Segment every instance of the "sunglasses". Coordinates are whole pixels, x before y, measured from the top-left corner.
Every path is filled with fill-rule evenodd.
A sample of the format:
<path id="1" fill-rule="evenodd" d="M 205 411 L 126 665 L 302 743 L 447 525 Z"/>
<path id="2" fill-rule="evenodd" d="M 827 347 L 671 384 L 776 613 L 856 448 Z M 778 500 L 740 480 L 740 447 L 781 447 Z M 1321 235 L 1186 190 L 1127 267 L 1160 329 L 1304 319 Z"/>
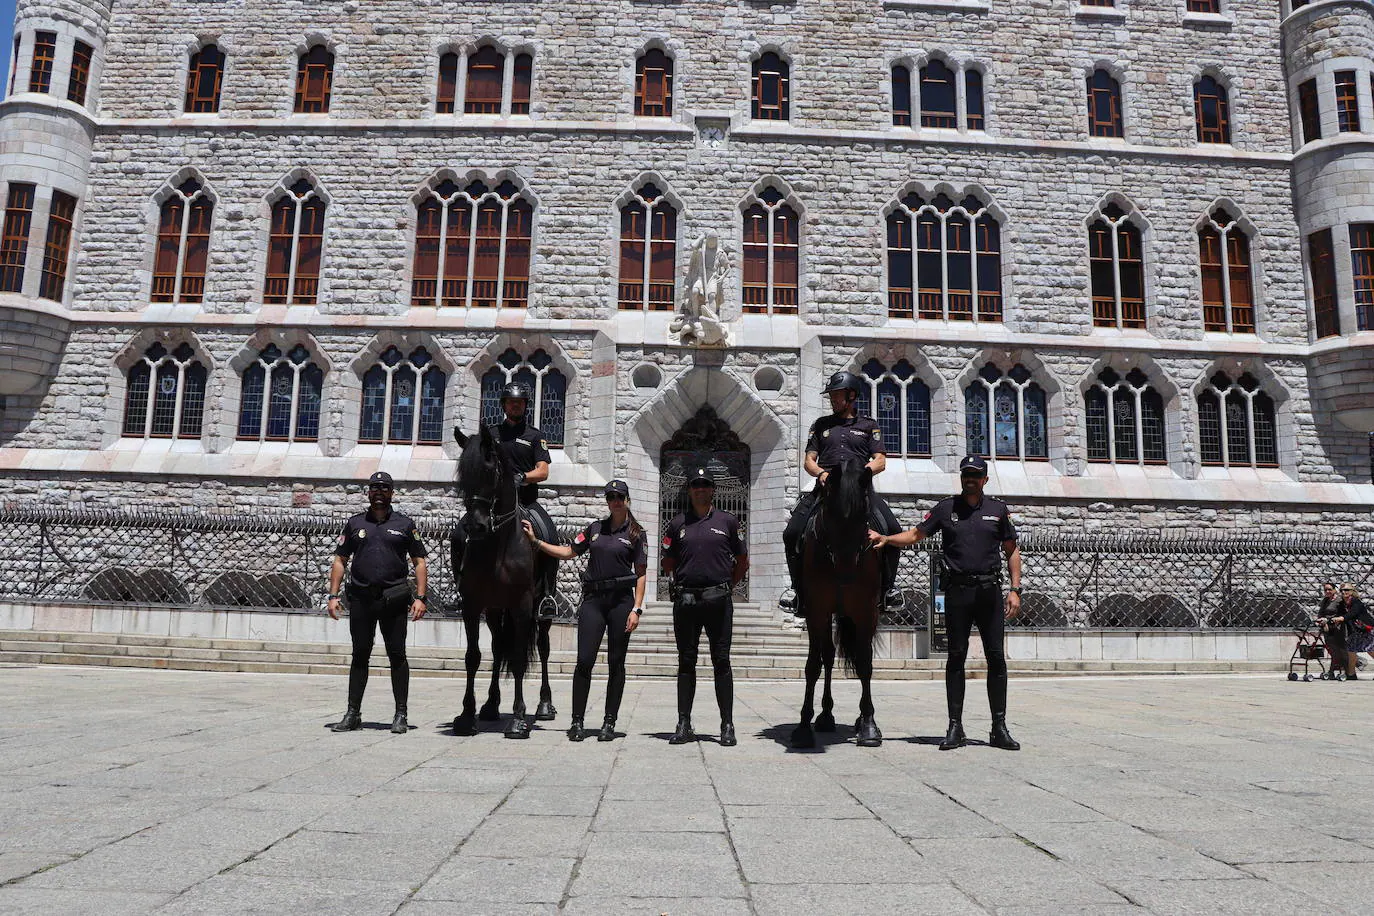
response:
<path id="1" fill-rule="evenodd" d="M 611 493 L 613 494 L 606 494 L 605 498 L 609 502 L 620 502 L 625 501 L 626 497 L 619 494 Z"/>
<path id="2" fill-rule="evenodd" d="M 698 481 L 690 484 L 689 487 L 692 489 L 714 489 L 714 484 L 702 481 Z"/>

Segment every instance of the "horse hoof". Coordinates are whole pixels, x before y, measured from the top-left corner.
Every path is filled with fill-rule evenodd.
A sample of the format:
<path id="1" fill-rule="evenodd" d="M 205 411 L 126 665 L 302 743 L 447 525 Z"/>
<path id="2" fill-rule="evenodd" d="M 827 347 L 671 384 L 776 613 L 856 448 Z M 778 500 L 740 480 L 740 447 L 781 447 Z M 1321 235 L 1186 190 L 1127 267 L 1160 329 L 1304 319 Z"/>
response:
<path id="1" fill-rule="evenodd" d="M 530 735 L 530 726 L 523 716 L 515 716 L 505 730 L 504 737 L 508 739 L 527 739 Z"/>
<path id="2" fill-rule="evenodd" d="M 873 718 L 861 717 L 856 723 L 856 744 L 861 747 L 879 747 L 882 742 L 882 734 Z"/>
<path id="3" fill-rule="evenodd" d="M 815 721 L 815 731 L 827 733 L 836 731 L 836 722 L 833 715 L 827 712 L 823 712 Z"/>
<path id="4" fill-rule="evenodd" d="M 873 748 L 881 746 L 883 738 L 879 735 L 871 737 L 860 737 L 856 742 L 858 747 Z"/>
<path id="5" fill-rule="evenodd" d="M 452 725 L 455 735 L 462 736 L 470 736 L 474 734 L 476 730 L 476 724 L 474 714 L 470 712 L 465 712 L 454 718 Z"/>
<path id="6" fill-rule="evenodd" d="M 556 709 L 550 700 L 541 700 L 537 707 L 535 714 L 535 719 L 539 721 L 550 721 L 556 719 Z"/>
<path id="7" fill-rule="evenodd" d="M 816 746 L 816 740 L 814 732 L 810 726 L 800 725 L 792 732 L 791 739 L 791 746 L 794 748 L 810 748 Z"/>
<path id="8" fill-rule="evenodd" d="M 478 713 L 478 719 L 481 721 L 499 721 L 500 717 L 499 705 L 499 701 L 489 701 L 483 705 Z"/>

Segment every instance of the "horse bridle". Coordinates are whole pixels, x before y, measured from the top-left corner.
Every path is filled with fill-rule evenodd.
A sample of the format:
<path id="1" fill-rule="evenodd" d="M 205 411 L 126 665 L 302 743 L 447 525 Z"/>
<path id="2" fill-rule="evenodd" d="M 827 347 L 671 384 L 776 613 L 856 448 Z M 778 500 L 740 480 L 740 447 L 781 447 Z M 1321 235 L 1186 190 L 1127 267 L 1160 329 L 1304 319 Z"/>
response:
<path id="1" fill-rule="evenodd" d="M 518 497 L 515 507 L 507 513 L 497 514 L 494 510 L 496 499 L 496 495 L 489 496 L 467 496 L 467 502 L 484 505 L 488 512 L 491 520 L 490 528 L 493 535 L 504 527 L 519 515 L 520 508 Z M 504 479 L 505 467 L 503 459 L 498 450 L 497 455 L 494 489 L 498 492 Z"/>

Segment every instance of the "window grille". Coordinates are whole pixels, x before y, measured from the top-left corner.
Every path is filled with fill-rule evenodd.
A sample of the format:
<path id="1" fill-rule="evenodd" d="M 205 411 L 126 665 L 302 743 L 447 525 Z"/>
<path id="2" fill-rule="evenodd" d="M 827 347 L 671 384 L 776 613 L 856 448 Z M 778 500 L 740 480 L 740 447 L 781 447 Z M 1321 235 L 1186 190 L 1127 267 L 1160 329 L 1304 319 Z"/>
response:
<path id="1" fill-rule="evenodd" d="M 1260 389 L 1258 381 L 1247 372 L 1234 381 L 1224 373 L 1216 373 L 1197 397 L 1199 417 L 1199 443 L 1203 465 L 1234 467 L 1274 467 L 1278 466 L 1275 409 L 1273 399 Z"/>
<path id="2" fill-rule="evenodd" d="M 299 343 L 284 355 L 274 343 L 260 351 L 256 361 L 243 371 L 237 439 L 241 440 L 301 442 L 317 441 L 319 433 L 323 372 L 312 360 L 308 349 Z"/>
<path id="3" fill-rule="evenodd" d="M 1045 393 L 1025 367 L 1019 363 L 1007 373 L 990 364 L 982 369 L 972 383 L 965 389 L 967 446 L 969 453 L 995 459 L 1028 460 L 1048 458 L 1048 425 Z"/>
<path id="4" fill-rule="evenodd" d="M 1085 404 L 1088 460 L 1094 462 L 1154 464 L 1164 463 L 1167 459 L 1163 398 L 1148 383 L 1148 377 L 1139 369 L 1132 369 L 1123 377 L 1109 366 L 1103 370 L 1085 394 Z"/>
<path id="5" fill-rule="evenodd" d="M 923 458 L 931 456 L 931 430 L 930 389 L 916 374 L 910 362 L 903 358 L 889 367 L 875 359 L 870 359 L 860 370 L 866 384 L 860 390 L 857 408 L 859 415 L 871 417 L 878 422 L 883 438 L 884 453 L 893 458 Z"/>
<path id="6" fill-rule="evenodd" d="M 128 371 L 122 436 L 133 438 L 199 439 L 202 433 L 207 377 L 206 367 L 198 360 L 192 347 L 184 342 L 169 352 L 162 343 L 153 343 Z"/>
<path id="7" fill-rule="evenodd" d="M 424 347 L 417 347 L 407 357 L 394 345 L 382 352 L 380 360 L 364 374 L 359 439 L 360 444 L 417 445 L 439 445 L 442 441 L 446 374 L 434 364 L 431 356 Z"/>

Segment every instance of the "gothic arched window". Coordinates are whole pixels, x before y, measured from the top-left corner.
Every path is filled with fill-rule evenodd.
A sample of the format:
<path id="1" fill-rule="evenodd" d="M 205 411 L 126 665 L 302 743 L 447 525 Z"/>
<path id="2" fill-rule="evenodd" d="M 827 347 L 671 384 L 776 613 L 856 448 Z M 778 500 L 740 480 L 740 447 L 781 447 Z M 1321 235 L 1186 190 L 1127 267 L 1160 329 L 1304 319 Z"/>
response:
<path id="1" fill-rule="evenodd" d="M 1199 441 L 1202 463 L 1206 465 L 1223 466 L 1274 467 L 1278 466 L 1275 405 L 1272 398 L 1261 390 L 1257 379 L 1247 372 L 1234 381 L 1224 373 L 1216 373 L 1197 397 L 1199 420 Z"/>
<path id="2" fill-rule="evenodd" d="M 208 251 L 214 204 L 202 183 L 195 178 L 188 178 L 170 192 L 160 208 L 159 222 L 150 299 L 154 302 L 181 302 L 194 303 L 203 301 Z"/>
<path id="3" fill-rule="evenodd" d="M 892 123 L 896 126 L 910 126 L 912 122 L 912 107 L 911 74 L 910 68 L 901 64 L 892 66 L 891 73 L 892 103 Z"/>
<path id="4" fill-rule="evenodd" d="M 329 111 L 332 89 L 332 79 L 335 56 L 324 44 L 318 44 L 299 56 L 294 106 L 295 113 L 325 113 Z"/>
<path id="5" fill-rule="evenodd" d="M 1085 393 L 1085 405 L 1088 460 L 1094 462 L 1129 463 L 1164 463 L 1167 459 L 1163 397 L 1148 383 L 1148 377 L 1139 368 L 1131 369 L 1124 377 L 1109 367 L 1102 370 L 1093 384 Z"/>
<path id="6" fill-rule="evenodd" d="M 931 399 L 929 387 L 917 376 L 911 363 L 903 358 L 889 367 L 871 358 L 862 368 L 861 372 L 866 384 L 859 392 L 858 415 L 871 417 L 878 422 L 883 436 L 884 453 L 893 458 L 910 458 L 931 457 Z"/>
<path id="7" fill-rule="evenodd" d="M 1048 455 L 1048 430 L 1046 397 L 1043 389 L 1035 382 L 1029 370 L 1019 364 L 1006 373 L 992 365 L 985 366 L 965 390 L 967 453 L 997 459 L 1046 459 Z"/>
<path id="8" fill-rule="evenodd" d="M 226 56 L 215 44 L 206 44 L 189 57 L 184 106 L 184 111 L 188 113 L 214 113 L 219 111 Z"/>
<path id="9" fill-rule="evenodd" d="M 363 377 L 361 417 L 358 442 L 366 444 L 437 445 L 442 442 L 446 375 L 435 363 L 425 347 L 417 347 L 407 356 L 394 346 L 389 346 Z"/>
<path id="10" fill-rule="evenodd" d="M 751 118 L 758 120 L 790 120 L 790 68 L 788 62 L 774 52 L 767 52 L 755 60 L 752 67 L 752 84 Z"/>
<path id="11" fill-rule="evenodd" d="M 887 217 L 889 309 L 890 317 L 979 321 L 1001 321 L 1002 315 L 1000 228 L 996 218 L 979 198 L 970 194 L 957 203 L 945 194 L 930 196 L 921 191 L 905 194 Z"/>
<path id="12" fill-rule="evenodd" d="M 1146 328 L 1146 319 L 1142 234 L 1133 217 L 1115 203 L 1108 203 L 1089 227 L 1091 289 L 1094 325 L 1119 328 Z"/>
<path id="13" fill-rule="evenodd" d="M 1213 77 L 1209 75 L 1201 78 L 1194 86 L 1196 134 L 1199 142 L 1206 143 L 1229 144 L 1231 140 L 1231 125 L 1227 89 Z"/>
<path id="14" fill-rule="evenodd" d="M 635 115 L 643 117 L 668 117 L 672 116 L 674 60 L 661 49 L 653 48 L 638 57 L 636 61 L 635 104 Z"/>
<path id="15" fill-rule="evenodd" d="M 940 59 L 931 59 L 920 71 L 920 122 L 922 127 L 952 129 L 957 127 L 957 92 L 955 72 Z"/>
<path id="16" fill-rule="evenodd" d="M 467 76 L 464 106 L 465 113 L 500 114 L 502 105 L 505 63 L 505 55 L 494 46 L 485 45 L 469 56 L 467 63 Z"/>
<path id="17" fill-rule="evenodd" d="M 1120 84 L 1106 69 L 1097 69 L 1086 80 L 1087 88 L 1089 135 L 1093 137 L 1124 138 L 1124 121 L 1122 107 L 1122 97 Z"/>
<path id="18" fill-rule="evenodd" d="M 674 305 L 677 226 L 677 212 L 658 187 L 651 183 L 643 185 L 621 209 L 620 256 L 618 298 L 619 308 L 625 310 L 645 309 L 656 311 L 671 311 Z"/>
<path id="19" fill-rule="evenodd" d="M 319 432 L 323 373 L 305 346 L 298 344 L 285 354 L 273 343 L 259 352 L 258 358 L 243 371 L 237 438 L 241 440 L 274 441 L 317 441 Z"/>
<path id="20" fill-rule="evenodd" d="M 549 448 L 562 448 L 565 443 L 565 411 L 567 380 L 563 373 L 553 366 L 553 360 L 545 350 L 539 348 L 526 359 L 512 348 L 508 348 L 498 358 L 495 364 L 483 374 L 481 381 L 481 415 L 483 424 L 498 424 L 504 417 L 500 403 L 500 388 L 511 382 L 520 382 L 528 386 L 534 395 L 528 406 L 527 421 L 541 431 Z"/>
<path id="21" fill-rule="evenodd" d="M 270 304 L 315 304 L 318 295 L 326 204 L 310 180 L 302 178 L 283 190 L 271 208 L 271 226 L 263 301 Z"/>
<path id="22" fill-rule="evenodd" d="M 454 52 L 448 52 L 441 55 L 439 65 L 436 98 L 436 113 L 443 114 L 451 114 L 455 112 L 459 66 L 459 55 Z"/>
<path id="23" fill-rule="evenodd" d="M 494 188 L 478 179 L 461 188 L 449 178 L 434 184 L 417 207 L 416 241 L 412 282 L 412 305 L 416 307 L 523 307 L 527 304 L 532 230 L 533 207 L 515 183 L 507 179 Z"/>
<path id="24" fill-rule="evenodd" d="M 753 204 L 744 211 L 742 290 L 744 312 L 764 314 L 796 314 L 798 310 L 799 258 L 799 217 L 778 189 L 770 186 L 764 189 Z"/>
<path id="25" fill-rule="evenodd" d="M 162 343 L 153 343 L 128 370 L 122 431 L 124 437 L 145 438 L 199 439 L 203 430 L 203 419 L 208 372 L 189 344 L 183 342 L 170 352 Z"/>
<path id="26" fill-rule="evenodd" d="M 1255 318 L 1250 244 L 1247 235 L 1228 211 L 1219 207 L 1212 211 L 1198 231 L 1204 312 L 1204 330 L 1209 331 L 1243 333 L 1255 333 Z"/>

